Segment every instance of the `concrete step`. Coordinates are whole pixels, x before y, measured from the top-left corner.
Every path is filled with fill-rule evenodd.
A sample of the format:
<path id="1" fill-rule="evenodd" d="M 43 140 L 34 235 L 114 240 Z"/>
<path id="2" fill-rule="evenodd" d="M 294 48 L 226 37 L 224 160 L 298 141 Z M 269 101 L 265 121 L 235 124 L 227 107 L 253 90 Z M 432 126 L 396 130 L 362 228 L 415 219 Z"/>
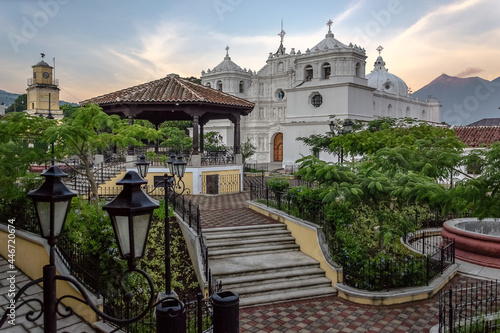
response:
<path id="1" fill-rule="evenodd" d="M 273 270 L 266 272 L 250 273 L 237 276 L 228 276 L 224 277 L 224 289 L 232 290 L 231 288 L 250 283 L 268 283 L 269 281 L 278 282 L 290 281 L 303 278 L 304 276 L 311 277 L 324 277 L 325 274 L 323 270 L 316 266 L 312 265 L 312 266 L 301 267 L 287 268 L 279 270 Z"/>
<path id="2" fill-rule="evenodd" d="M 291 250 L 299 250 L 300 248 L 298 244 L 292 243 L 290 244 L 272 245 L 252 247 L 236 248 L 225 249 L 219 250 L 212 250 L 209 246 L 209 259 L 234 257 L 235 256 L 250 256 L 258 254 L 273 253 L 283 252 L 287 252 Z"/>
<path id="3" fill-rule="evenodd" d="M 336 291 L 331 285 L 331 281 L 325 277 L 325 273 L 319 266 L 317 261 L 302 253 L 284 224 L 274 224 L 276 225 L 214 229 L 204 233 L 209 255 L 209 263 L 213 276 L 221 281 L 223 290 L 230 290 L 240 295 L 240 306 L 248 306 L 266 304 L 303 299 L 321 296 L 335 295 Z"/>
<path id="4" fill-rule="evenodd" d="M 206 243 L 210 250 L 211 251 L 226 249 L 235 248 L 245 248 L 254 247 L 257 245 L 264 246 L 270 244 L 276 245 L 280 244 L 295 244 L 295 239 L 290 236 L 288 237 L 273 237 L 252 239 L 242 240 L 236 240 L 228 242 L 229 241 L 211 241 Z"/>
<path id="5" fill-rule="evenodd" d="M 283 229 L 273 229 L 268 231 L 247 231 L 243 232 L 243 231 L 231 233 L 229 232 L 219 233 L 215 233 L 207 234 L 203 231 L 204 236 L 207 243 L 221 241 L 234 241 L 239 240 L 244 241 L 248 239 L 264 239 L 269 237 L 280 236 L 290 236 L 290 231 Z"/>
<path id="6" fill-rule="evenodd" d="M 240 299 L 240 307 L 245 307 L 258 306 L 264 305 L 284 302 L 289 301 L 295 301 L 313 298 L 318 297 L 333 296 L 337 294 L 336 290 L 331 287 L 322 287 L 320 288 L 305 288 L 298 290 L 288 291 L 281 291 L 280 293 L 245 297 Z"/>
<path id="7" fill-rule="evenodd" d="M 285 224 L 280 224 L 278 225 L 274 225 L 258 227 L 239 227 L 231 228 L 209 229 L 203 230 L 203 235 L 208 243 L 214 241 L 229 241 L 244 240 L 252 238 L 254 239 L 265 238 L 273 236 L 281 236 L 290 235 L 290 231 L 287 230 Z"/>
<path id="8" fill-rule="evenodd" d="M 268 295 L 310 288 L 314 288 L 331 287 L 331 281 L 325 277 L 315 277 L 311 278 L 304 275 L 304 278 L 285 282 L 274 282 L 259 284 L 250 285 L 245 287 L 241 287 L 233 288 L 232 290 L 240 295 L 240 297 L 245 297 L 248 295 L 255 296 L 264 295 Z"/>
<path id="9" fill-rule="evenodd" d="M 318 267 L 318 262 L 299 251 L 286 251 L 288 252 L 257 254 L 239 257 L 232 257 L 221 259 L 215 259 L 208 261 L 213 275 L 222 280 L 227 277 L 230 277 L 268 272 L 273 270 L 278 272 L 292 268 L 299 267 Z"/>
<path id="10" fill-rule="evenodd" d="M 215 228 L 205 229 L 203 230 L 204 234 L 206 233 L 207 235 L 213 233 L 233 232 L 242 231 L 259 231 L 273 229 L 286 229 L 286 225 L 282 223 L 278 223 L 274 224 L 256 225 L 247 226 L 229 227 Z"/>

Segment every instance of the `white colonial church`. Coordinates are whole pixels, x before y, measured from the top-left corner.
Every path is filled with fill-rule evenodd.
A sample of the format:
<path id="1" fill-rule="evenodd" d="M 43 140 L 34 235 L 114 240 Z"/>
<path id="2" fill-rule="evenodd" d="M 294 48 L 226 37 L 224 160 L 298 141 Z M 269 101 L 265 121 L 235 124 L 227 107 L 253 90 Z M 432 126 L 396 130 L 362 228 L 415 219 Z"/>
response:
<path id="1" fill-rule="evenodd" d="M 350 44 L 346 45 L 334 38 L 331 28 L 332 21 L 327 22 L 328 32 L 322 41 L 303 52 L 292 48 L 288 54 L 283 44 L 285 31 L 280 31 L 281 42 L 277 51 L 269 54 L 266 64 L 259 72 L 243 69 L 231 60 L 227 46 L 225 59 L 214 68 L 201 73 L 202 84 L 246 99 L 255 103 L 255 109 L 241 121 L 241 143 L 248 139 L 258 149 L 251 161 L 259 163 L 272 162 L 282 162 L 283 166 L 292 165 L 303 155 L 310 155 L 310 148 L 297 141 L 296 137 L 305 137 L 314 134 L 326 134 L 329 130 L 330 117 L 334 115 L 340 119 L 353 119 L 369 121 L 381 117 L 409 117 L 436 123 L 440 121 L 441 104 L 434 98 L 424 101 L 412 98 L 404 81 L 394 74 L 389 73 L 380 54 L 382 48 L 378 47 L 379 55 L 370 74 L 366 75 L 366 51 L 362 47 Z M 205 127 L 205 132 L 217 131 L 227 140 L 231 140 L 233 131 L 232 123 L 220 121 L 211 121 Z M 338 157 L 324 155 L 319 158 L 326 160 L 336 160 Z M 225 141 L 229 146 L 232 142 Z"/>

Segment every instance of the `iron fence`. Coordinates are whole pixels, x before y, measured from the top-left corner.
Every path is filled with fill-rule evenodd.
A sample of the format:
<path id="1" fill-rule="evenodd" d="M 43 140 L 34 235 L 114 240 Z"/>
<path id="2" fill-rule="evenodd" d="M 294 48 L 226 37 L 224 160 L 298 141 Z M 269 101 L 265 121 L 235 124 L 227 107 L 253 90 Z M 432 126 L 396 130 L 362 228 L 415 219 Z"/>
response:
<path id="1" fill-rule="evenodd" d="M 442 333 L 446 332 L 450 333 L 459 332 L 474 332 L 481 333 L 500 332 L 500 306 L 499 281 L 481 281 L 463 285 L 458 285 L 442 292 L 439 297 L 439 332 Z"/>
<path id="2" fill-rule="evenodd" d="M 182 300 L 186 315 L 186 333 L 201 333 L 207 331 L 212 325 L 213 312 L 210 298 L 204 299 L 201 293 L 198 293 L 195 298 L 187 296 Z M 139 303 L 125 302 L 118 293 L 107 293 L 104 298 L 104 312 L 118 318 L 133 317 L 139 314 L 144 308 L 144 304 L 140 305 Z M 119 331 L 129 333 L 156 333 L 156 327 L 155 308 L 153 308 L 139 321 L 121 328 Z M 114 327 L 117 332 L 119 327 L 112 323 L 107 322 L 110 326 Z"/>
<path id="3" fill-rule="evenodd" d="M 385 290 L 389 291 L 391 289 L 427 285 L 440 274 L 442 274 L 446 268 L 455 262 L 455 255 L 454 240 L 450 239 L 445 239 L 441 247 L 434 253 L 424 256 L 411 256 L 398 259 L 389 259 L 383 258 L 379 260 L 371 259 L 367 261 L 356 258 L 350 258 L 344 255 L 340 263 L 343 268 L 343 283 L 351 287 L 373 291 Z"/>
<path id="4" fill-rule="evenodd" d="M 101 291 L 101 287 L 100 280 L 101 272 L 99 258 L 98 256 L 92 256 L 87 254 L 80 250 L 78 246 L 72 242 L 63 234 L 59 239 L 56 247 L 55 248 L 59 256 L 72 275 L 79 279 L 88 289 L 97 294 Z"/>
<path id="5" fill-rule="evenodd" d="M 267 205 L 265 206 L 276 208 L 286 213 L 319 225 L 323 225 L 323 221 L 325 220 L 325 207 L 321 200 L 313 200 L 304 198 L 291 191 L 275 191 L 271 190 L 267 187 L 260 187 L 256 186 L 252 183 L 250 183 L 250 200 L 256 200 Z"/>

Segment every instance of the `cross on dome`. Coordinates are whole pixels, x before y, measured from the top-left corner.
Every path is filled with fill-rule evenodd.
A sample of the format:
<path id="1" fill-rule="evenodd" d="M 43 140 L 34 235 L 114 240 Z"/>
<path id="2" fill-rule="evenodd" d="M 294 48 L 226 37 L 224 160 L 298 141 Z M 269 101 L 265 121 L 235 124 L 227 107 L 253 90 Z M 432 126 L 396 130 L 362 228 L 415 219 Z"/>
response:
<path id="1" fill-rule="evenodd" d="M 230 48 L 229 46 L 226 46 L 225 51 L 226 49 L 226 56 L 229 56 L 228 52 Z"/>
<path id="2" fill-rule="evenodd" d="M 329 28 L 329 31 L 327 32 L 331 32 L 331 26 L 333 25 L 333 21 L 330 19 L 329 19 L 326 24 Z"/>
<path id="3" fill-rule="evenodd" d="M 277 35 L 281 37 L 281 43 L 283 43 L 283 40 L 286 33 L 283 29 L 283 20 L 281 20 L 281 30 L 279 34 Z"/>
<path id="4" fill-rule="evenodd" d="M 379 45 L 376 50 L 380 53 L 378 54 L 381 55 L 381 53 L 384 48 L 380 45 Z"/>

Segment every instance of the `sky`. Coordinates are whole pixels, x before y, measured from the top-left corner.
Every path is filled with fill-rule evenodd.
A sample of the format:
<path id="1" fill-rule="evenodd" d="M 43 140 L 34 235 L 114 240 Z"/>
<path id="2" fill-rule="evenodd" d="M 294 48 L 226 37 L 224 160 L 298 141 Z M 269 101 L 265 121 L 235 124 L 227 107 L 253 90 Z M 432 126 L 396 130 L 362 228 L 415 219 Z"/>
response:
<path id="1" fill-rule="evenodd" d="M 318 0 L 263 1 L 259 0 L 144 0 L 140 1 L 118 0 L 0 0 L 0 89 L 16 93 L 25 93 L 28 78 L 32 76 L 32 66 L 41 60 L 40 53 L 46 53 L 45 61 L 52 65 L 55 57 L 56 75 L 61 89 L 60 100 L 76 102 L 160 78 L 172 73 L 187 77 L 191 76 L 200 77 L 202 70 L 215 67 L 224 59 L 226 45 L 233 61 L 241 67 L 258 71 L 264 66 L 270 52 L 276 52 L 280 42 L 281 20 L 285 32 L 284 45 L 288 53 L 292 47 L 303 52 L 320 42 L 328 31 L 326 21 L 333 20 L 332 30 L 336 39 L 345 44 L 356 44 L 366 49 L 368 75 L 378 55 L 376 48 L 383 45 L 382 55 L 390 72 L 402 78 L 412 90 L 416 91 L 442 74 L 463 77 L 478 76 L 491 81 L 500 76 L 500 1 L 492 0 Z"/>

